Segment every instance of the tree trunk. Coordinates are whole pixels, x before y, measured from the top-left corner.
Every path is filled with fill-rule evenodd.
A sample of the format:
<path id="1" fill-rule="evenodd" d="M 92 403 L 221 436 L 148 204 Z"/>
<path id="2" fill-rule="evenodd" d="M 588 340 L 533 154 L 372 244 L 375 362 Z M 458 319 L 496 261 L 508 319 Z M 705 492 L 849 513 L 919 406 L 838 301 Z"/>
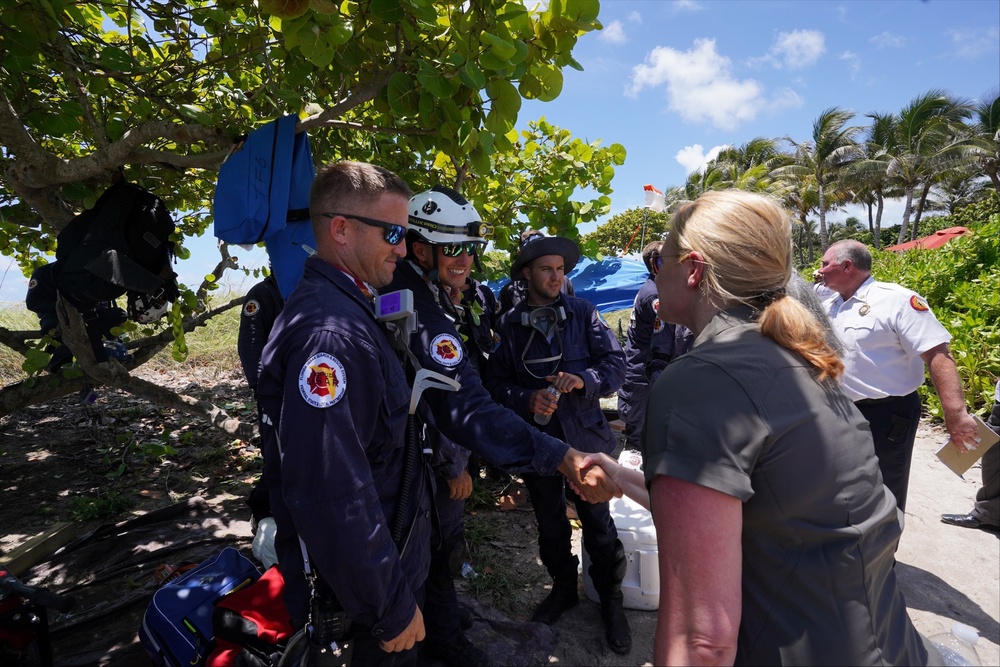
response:
<path id="1" fill-rule="evenodd" d="M 910 241 L 915 240 L 919 235 L 919 225 L 924 207 L 928 196 L 931 185 L 928 181 L 924 186 L 917 204 L 915 215 L 910 235 Z"/>
<path id="2" fill-rule="evenodd" d="M 910 216 L 912 208 L 912 203 L 914 191 L 914 186 L 911 184 L 907 184 L 906 189 L 906 195 L 903 216 L 900 230 L 897 241 L 897 245 L 903 243 L 907 238 L 907 233 L 909 228 Z"/>
<path id="3" fill-rule="evenodd" d="M 824 187 L 821 179 L 818 179 L 818 194 L 820 225 L 820 240 L 821 248 L 824 252 L 828 245 L 828 233 L 825 214 L 826 212 L 826 205 Z M 812 261 L 812 249 L 810 245 L 810 261 Z"/>
<path id="4" fill-rule="evenodd" d="M 881 221 L 884 208 L 884 201 L 881 189 L 876 190 L 877 202 L 877 206 L 873 238 L 874 247 L 877 249 L 881 249 Z"/>

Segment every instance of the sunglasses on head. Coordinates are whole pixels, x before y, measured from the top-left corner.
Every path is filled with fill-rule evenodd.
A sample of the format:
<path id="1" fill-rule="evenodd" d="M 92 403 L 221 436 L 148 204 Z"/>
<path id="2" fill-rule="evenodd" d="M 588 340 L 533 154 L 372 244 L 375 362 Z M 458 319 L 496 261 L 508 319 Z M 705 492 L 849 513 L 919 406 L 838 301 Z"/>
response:
<path id="1" fill-rule="evenodd" d="M 395 246 L 400 244 L 404 240 L 406 233 L 406 229 L 404 226 L 364 217 L 353 214 L 335 213 L 328 212 L 319 215 L 331 218 L 338 216 L 358 221 L 365 225 L 382 229 L 384 240 L 391 245 Z"/>
<path id="2" fill-rule="evenodd" d="M 458 257 L 464 251 L 473 256 L 478 250 L 480 246 L 485 244 L 477 242 L 464 242 L 466 243 L 446 244 L 440 245 L 442 253 L 445 257 Z"/>

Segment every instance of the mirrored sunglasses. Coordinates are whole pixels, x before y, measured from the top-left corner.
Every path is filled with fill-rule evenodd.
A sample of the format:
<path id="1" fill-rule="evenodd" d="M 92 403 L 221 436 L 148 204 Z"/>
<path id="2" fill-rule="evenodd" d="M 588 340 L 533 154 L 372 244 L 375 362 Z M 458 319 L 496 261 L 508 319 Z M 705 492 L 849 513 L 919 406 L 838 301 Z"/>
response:
<path id="1" fill-rule="evenodd" d="M 383 230 L 383 237 L 386 242 L 394 246 L 398 245 L 405 239 L 406 229 L 404 226 L 364 217 L 353 214 L 335 213 L 321 213 L 321 215 L 332 218 L 338 216 L 355 220 L 369 226 L 379 228 Z"/>
<path id="2" fill-rule="evenodd" d="M 464 251 L 471 255 L 475 254 L 483 244 L 478 242 L 464 242 L 466 243 L 448 244 L 443 244 L 439 246 L 442 250 L 442 254 L 447 257 L 458 257 Z"/>

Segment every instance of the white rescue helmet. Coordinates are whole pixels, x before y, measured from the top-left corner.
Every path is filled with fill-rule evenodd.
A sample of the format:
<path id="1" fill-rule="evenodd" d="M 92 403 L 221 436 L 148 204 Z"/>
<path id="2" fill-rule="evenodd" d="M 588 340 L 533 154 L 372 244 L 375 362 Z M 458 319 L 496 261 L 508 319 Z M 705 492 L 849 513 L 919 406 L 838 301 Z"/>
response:
<path id="1" fill-rule="evenodd" d="M 477 243 L 485 245 L 487 239 L 493 232 L 493 227 L 481 221 L 478 212 L 461 194 L 449 188 L 437 185 L 431 189 L 414 195 L 409 201 L 408 212 L 409 233 L 418 240 L 437 245 L 448 245 L 468 243 Z"/>

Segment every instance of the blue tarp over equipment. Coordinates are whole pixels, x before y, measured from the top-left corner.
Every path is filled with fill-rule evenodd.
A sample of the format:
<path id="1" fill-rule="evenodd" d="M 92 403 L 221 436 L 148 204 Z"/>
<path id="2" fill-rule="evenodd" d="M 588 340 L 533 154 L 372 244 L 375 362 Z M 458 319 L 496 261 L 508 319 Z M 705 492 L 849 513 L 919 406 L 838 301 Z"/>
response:
<path id="1" fill-rule="evenodd" d="M 591 301 L 601 313 L 631 308 L 638 290 L 648 277 L 648 272 L 643 262 L 631 259 L 608 257 L 599 262 L 583 256 L 569 276 L 574 288 L 576 296 Z M 488 282 L 489 286 L 497 295 L 508 279 Z"/>

